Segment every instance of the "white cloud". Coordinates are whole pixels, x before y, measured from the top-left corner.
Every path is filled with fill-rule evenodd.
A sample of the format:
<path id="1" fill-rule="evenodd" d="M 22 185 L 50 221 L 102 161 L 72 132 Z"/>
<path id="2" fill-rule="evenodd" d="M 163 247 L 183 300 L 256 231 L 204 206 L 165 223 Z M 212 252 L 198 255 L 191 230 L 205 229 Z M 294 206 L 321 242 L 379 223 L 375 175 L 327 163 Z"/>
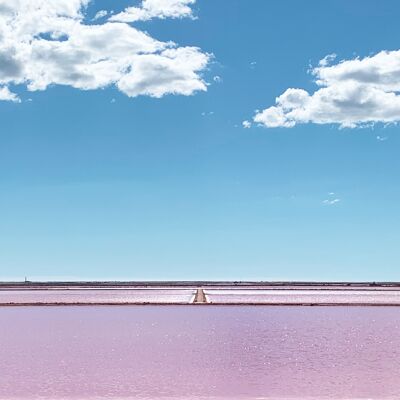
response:
<path id="1" fill-rule="evenodd" d="M 95 15 L 93 19 L 94 21 L 99 19 L 103 18 L 108 15 L 108 11 L 106 10 L 99 10 Z"/>
<path id="2" fill-rule="evenodd" d="M 140 95 L 147 95 L 159 98 L 167 93 L 189 95 L 197 91 L 206 91 L 206 85 L 204 81 L 200 79 L 197 72 L 202 70 L 206 67 L 208 60 L 208 56 L 200 51 L 198 48 L 190 47 L 167 49 L 158 54 L 138 55 L 132 60 L 134 64 L 134 69 L 126 74 L 118 81 L 117 86 L 121 91 L 132 97 Z"/>
<path id="3" fill-rule="evenodd" d="M 327 199 L 323 200 L 323 202 L 322 203 L 326 205 L 334 205 L 340 202 L 342 200 L 338 198 L 333 198 L 335 199 Z"/>
<path id="4" fill-rule="evenodd" d="M 122 12 L 112 16 L 109 21 L 127 22 L 128 23 L 138 21 L 144 21 L 156 18 L 164 19 L 167 18 L 176 18 L 193 17 L 192 6 L 196 0 L 143 0 L 140 7 L 128 7 Z"/>
<path id="5" fill-rule="evenodd" d="M 93 25 L 84 23 L 86 7 L 90 0 L 3 0 L 0 6 L 0 77 L 1 99 L 6 100 L 18 101 L 18 97 L 12 94 L 9 89 L 12 85 L 25 85 L 29 91 L 44 90 L 51 85 L 65 85 L 84 90 L 98 89 L 114 85 L 121 91 L 131 97 L 145 95 L 159 98 L 167 94 L 191 95 L 198 91 L 207 91 L 207 86 L 201 75 L 208 63 L 211 56 L 196 47 L 180 47 L 172 42 L 162 42 L 152 37 L 147 33 L 125 23 L 119 22 L 108 22 Z M 153 1 L 145 0 L 141 6 L 147 5 L 155 13 L 159 3 L 164 17 L 174 17 L 173 12 L 167 13 L 165 7 L 167 1 Z"/>
<path id="6" fill-rule="evenodd" d="M 14 93 L 10 91 L 7 87 L 0 87 L 0 100 L 7 101 L 17 102 L 17 103 L 21 102 L 20 98 Z"/>
<path id="7" fill-rule="evenodd" d="M 247 129 L 251 128 L 251 122 L 247 120 L 243 121 L 242 124 L 243 128 Z"/>
<path id="8" fill-rule="evenodd" d="M 327 66 L 335 60 L 337 56 L 335 53 L 333 53 L 326 56 L 318 62 L 320 67 L 325 67 Z"/>
<path id="9" fill-rule="evenodd" d="M 376 139 L 379 141 L 384 141 L 388 140 L 388 137 L 384 136 L 378 136 L 380 135 L 376 136 Z"/>
<path id="10" fill-rule="evenodd" d="M 379 123 L 395 123 L 400 121 L 400 51 L 383 51 L 373 56 L 343 61 L 332 64 L 336 55 L 330 55 L 321 60 L 318 67 L 313 68 L 311 72 L 319 88 L 312 94 L 302 89 L 290 88 L 277 98 L 275 105 L 257 113 L 254 117 L 254 121 L 266 127 L 292 127 L 298 124 L 310 123 L 321 124 L 338 124 L 343 128 L 347 127 L 352 128 Z"/>

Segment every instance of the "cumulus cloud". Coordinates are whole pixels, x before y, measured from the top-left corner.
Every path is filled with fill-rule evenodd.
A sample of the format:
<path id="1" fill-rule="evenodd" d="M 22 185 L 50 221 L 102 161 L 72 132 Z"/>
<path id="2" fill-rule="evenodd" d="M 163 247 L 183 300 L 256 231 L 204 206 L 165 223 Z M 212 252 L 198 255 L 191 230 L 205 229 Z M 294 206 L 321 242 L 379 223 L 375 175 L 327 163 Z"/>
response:
<path id="1" fill-rule="evenodd" d="M 167 94 L 190 95 L 198 91 L 205 91 L 207 86 L 201 75 L 210 60 L 210 55 L 195 47 L 180 47 L 172 42 L 164 42 L 151 37 L 148 33 L 123 22 L 107 22 L 100 24 L 85 24 L 85 11 L 90 0 L 2 0 L 0 7 L 0 100 L 18 101 L 18 97 L 9 90 L 12 85 L 25 85 L 29 91 L 45 90 L 51 85 L 65 85 L 84 90 L 98 89 L 113 85 L 130 97 L 145 95 L 159 98 Z M 143 0 L 142 7 L 152 11 L 155 17 L 158 4 L 161 8 L 159 18 L 176 17 L 166 6 L 175 2 Z M 97 14 L 98 18 L 103 17 L 106 11 L 102 10 Z M 194 1 L 179 2 L 189 7 Z"/>
<path id="2" fill-rule="evenodd" d="M 95 15 L 93 19 L 94 21 L 99 19 L 103 18 L 108 15 L 108 11 L 106 10 L 99 10 Z"/>
<path id="3" fill-rule="evenodd" d="M 193 17 L 191 5 L 193 5 L 196 0 L 143 0 L 139 7 L 128 7 L 123 11 L 111 17 L 110 20 L 113 21 L 125 22 L 146 21 L 155 18 L 165 19 L 166 18 L 176 18 Z"/>
<path id="4" fill-rule="evenodd" d="M 117 86 L 121 91 L 132 97 L 140 95 L 148 95 L 154 97 L 160 98 L 166 93 L 189 95 L 196 91 L 206 91 L 206 85 L 204 81 L 199 78 L 197 72 L 205 68 L 208 61 L 207 57 L 196 48 L 192 47 L 186 47 L 182 48 L 167 49 L 157 54 L 139 55 L 133 59 L 135 68 L 128 72 L 118 81 Z"/>
<path id="5" fill-rule="evenodd" d="M 247 120 L 246 120 L 242 122 L 242 127 L 246 129 L 252 128 L 251 127 L 251 122 Z"/>
<path id="6" fill-rule="evenodd" d="M 10 91 L 7 87 L 0 87 L 0 100 L 6 101 L 19 102 L 17 103 L 21 102 L 20 98 L 14 93 Z"/>
<path id="7" fill-rule="evenodd" d="M 311 73 L 314 77 L 318 88 L 315 92 L 311 93 L 299 88 L 290 88 L 277 98 L 275 105 L 258 112 L 254 117 L 254 121 L 265 127 L 292 127 L 298 124 L 310 123 L 321 124 L 338 124 L 343 128 L 353 128 L 376 123 L 395 123 L 400 121 L 400 50 L 396 51 L 384 51 L 369 57 L 346 60 L 334 63 L 336 55 L 329 55 L 320 61 L 317 67 L 311 69 Z"/>

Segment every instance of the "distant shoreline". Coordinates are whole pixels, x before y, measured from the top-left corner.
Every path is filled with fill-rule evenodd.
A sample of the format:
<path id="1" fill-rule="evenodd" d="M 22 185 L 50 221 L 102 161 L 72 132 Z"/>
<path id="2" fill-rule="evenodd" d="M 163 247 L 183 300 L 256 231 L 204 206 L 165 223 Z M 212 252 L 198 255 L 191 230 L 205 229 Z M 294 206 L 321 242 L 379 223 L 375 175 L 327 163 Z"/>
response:
<path id="1" fill-rule="evenodd" d="M 33 282 L 0 282 L 0 307 L 31 306 L 78 306 L 171 305 L 201 305 L 230 306 L 241 305 L 298 306 L 400 306 L 400 283 L 396 282 L 302 282 L 294 281 L 282 282 L 260 281 L 152 281 L 85 281 Z"/>
<path id="2" fill-rule="evenodd" d="M 366 302 L 360 303 L 348 303 L 344 302 L 340 303 L 324 303 L 310 302 L 306 303 L 300 302 L 301 303 L 293 302 L 289 303 L 281 302 L 249 302 L 205 303 L 190 303 L 172 302 L 168 303 L 148 302 L 127 302 L 123 303 L 103 302 L 99 302 L 87 303 L 83 302 L 71 303 L 66 302 L 60 303 L 41 303 L 4 303 L 0 304 L 0 309 L 4 307 L 10 308 L 27 307 L 87 307 L 120 306 L 124 307 L 131 306 L 145 306 L 167 307 L 174 306 L 194 307 L 243 307 L 241 306 L 272 307 L 362 307 L 400 307 L 400 304 L 396 303 L 370 303 Z"/>
<path id="3" fill-rule="evenodd" d="M 83 288 L 88 287 L 92 288 L 97 287 L 103 288 L 124 287 L 138 288 L 143 287 L 166 288 L 183 287 L 281 287 L 292 287 L 297 288 L 301 287 L 332 288 L 343 288 L 347 287 L 354 288 L 364 287 L 385 288 L 400 288 L 400 282 L 381 282 L 361 281 L 357 282 L 341 281 L 330 282 L 326 281 L 200 281 L 139 281 L 32 281 L 29 280 L 25 281 L 0 281 L 0 289 L 7 288 L 35 288 L 58 287 L 58 288 L 67 287 L 71 288 L 76 287 Z"/>

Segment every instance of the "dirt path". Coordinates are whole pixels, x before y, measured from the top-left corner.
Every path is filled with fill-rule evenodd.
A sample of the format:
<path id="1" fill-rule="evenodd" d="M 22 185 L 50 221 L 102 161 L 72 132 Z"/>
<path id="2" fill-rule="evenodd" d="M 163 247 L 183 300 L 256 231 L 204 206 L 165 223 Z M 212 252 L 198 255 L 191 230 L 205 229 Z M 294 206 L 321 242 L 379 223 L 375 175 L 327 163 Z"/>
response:
<path id="1" fill-rule="evenodd" d="M 193 303 L 198 304 L 203 304 L 207 303 L 207 301 L 206 296 L 203 289 L 199 288 L 200 289 L 197 289 L 195 297 Z"/>

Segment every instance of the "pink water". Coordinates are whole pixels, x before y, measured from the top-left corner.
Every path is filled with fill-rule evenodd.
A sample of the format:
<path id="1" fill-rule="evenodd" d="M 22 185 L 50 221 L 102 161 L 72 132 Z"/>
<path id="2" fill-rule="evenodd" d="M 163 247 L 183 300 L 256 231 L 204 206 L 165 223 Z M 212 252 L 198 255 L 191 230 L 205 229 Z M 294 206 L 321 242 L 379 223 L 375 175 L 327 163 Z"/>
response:
<path id="1" fill-rule="evenodd" d="M 326 307 L 154 306 L 118 306 L 40 307 L 0 307 L 0 399 L 200 399 L 400 399 L 400 307 Z"/>

